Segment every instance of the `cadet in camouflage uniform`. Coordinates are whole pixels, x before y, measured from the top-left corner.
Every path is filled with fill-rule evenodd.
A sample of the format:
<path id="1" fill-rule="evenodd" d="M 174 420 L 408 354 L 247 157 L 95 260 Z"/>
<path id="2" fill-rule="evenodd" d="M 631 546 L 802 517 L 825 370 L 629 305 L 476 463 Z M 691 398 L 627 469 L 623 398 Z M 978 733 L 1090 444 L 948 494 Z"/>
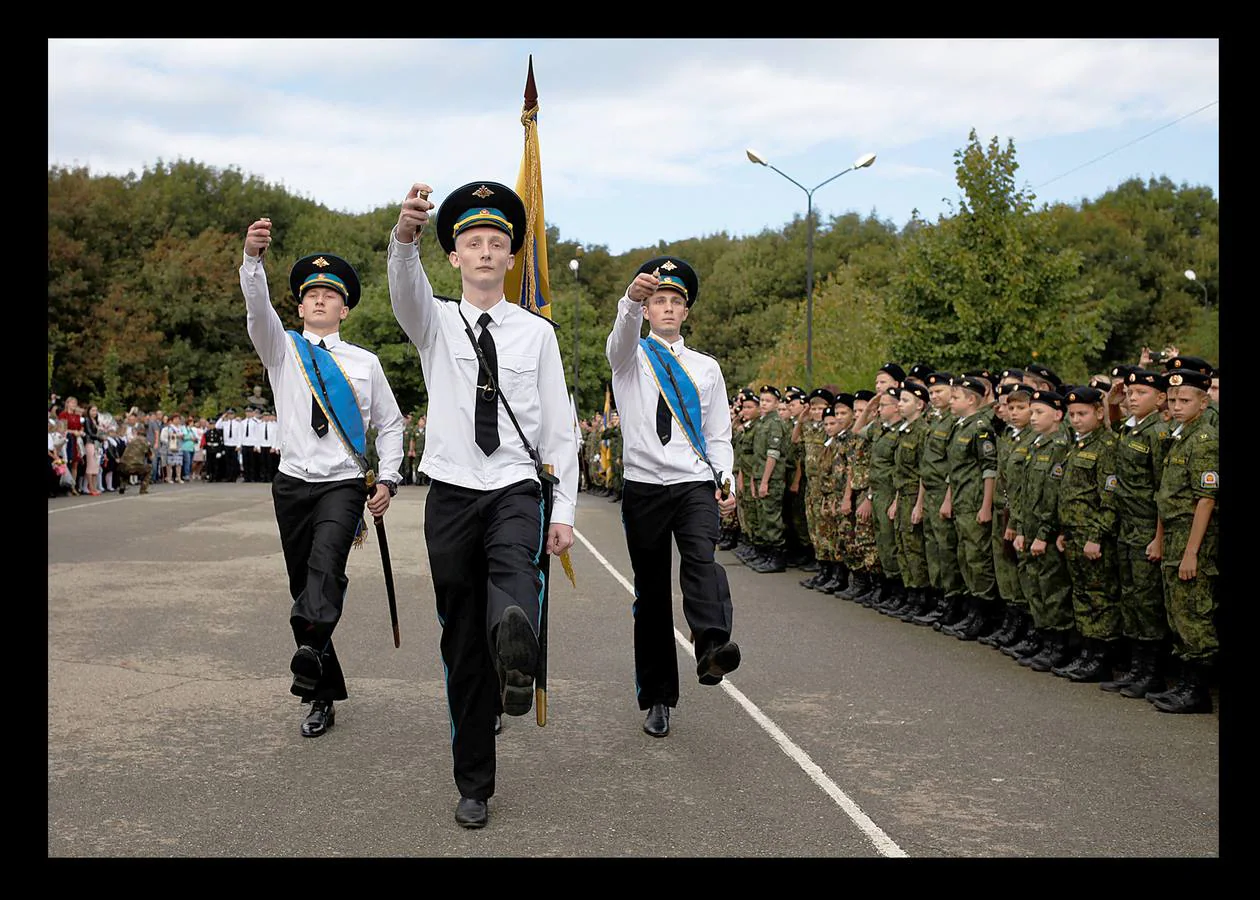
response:
<path id="1" fill-rule="evenodd" d="M 1169 634 L 1163 591 L 1161 560 L 1151 558 L 1157 536 L 1159 519 L 1155 495 L 1159 486 L 1170 430 L 1159 411 L 1166 401 L 1167 375 L 1150 370 L 1126 367 L 1123 389 L 1129 418 L 1120 422 L 1116 455 L 1117 546 L 1119 598 L 1123 635 L 1129 651 L 1129 668 L 1099 685 L 1102 690 L 1121 693 L 1124 697 L 1141 698 L 1161 688 L 1160 656 Z"/>
<path id="2" fill-rule="evenodd" d="M 1178 372 L 1193 371 L 1208 376 L 1214 381 L 1218 371 L 1202 358 L 1182 355 L 1177 354 L 1170 357 L 1165 364 L 1166 375 Z M 1206 424 L 1219 431 L 1219 412 L 1217 403 L 1209 394 L 1209 398 L 1203 413 Z"/>
<path id="3" fill-rule="evenodd" d="M 806 480 L 804 468 L 803 426 L 806 418 L 806 391 L 798 386 L 787 386 L 784 391 L 789 439 L 785 456 L 786 486 L 783 508 L 785 527 L 785 565 L 813 572 L 818 570 L 809 533 L 806 512 Z"/>
<path id="4" fill-rule="evenodd" d="M 871 501 L 868 497 L 871 447 L 868 432 L 879 425 L 878 421 L 871 420 L 859 431 L 856 423 L 863 418 L 874 401 L 874 392 L 863 389 L 854 393 L 855 422 L 854 429 L 842 437 L 843 458 L 837 453 L 836 466 L 844 465 L 846 481 L 840 507 L 840 515 L 846 519 L 851 516 L 852 529 L 843 543 L 844 561 L 850 572 L 849 587 L 836 592 L 837 596 L 859 602 L 878 599 L 879 577 L 882 573 L 876 545 L 876 534 Z"/>
<path id="5" fill-rule="evenodd" d="M 815 574 L 799 582 L 802 587 L 813 588 L 830 580 L 837 561 L 830 544 L 824 545 L 819 535 L 822 493 L 820 459 L 827 437 L 823 424 L 824 411 L 830 408 L 835 399 L 831 392 L 823 388 L 817 388 L 807 394 L 805 411 L 799 429 L 800 433 L 802 465 L 804 480 L 804 505 L 807 534 L 819 568 Z"/>
<path id="6" fill-rule="evenodd" d="M 877 547 L 882 571 L 878 596 L 865 605 L 881 608 L 902 602 L 906 593 L 901 577 L 895 521 L 889 517 L 888 512 L 896 498 L 895 469 L 895 457 L 900 438 L 901 415 L 898 404 L 899 386 L 890 386 L 882 390 L 872 402 L 878 404 L 878 419 L 871 432 L 871 459 L 867 495 L 871 500 Z"/>
<path id="7" fill-rule="evenodd" d="M 603 478 L 600 455 L 601 443 L 604 421 L 601 413 L 596 413 L 591 419 L 590 427 L 586 435 L 583 445 L 589 472 L 588 485 L 588 491 L 593 494 L 599 496 L 606 494 L 606 485 Z"/>
<path id="8" fill-rule="evenodd" d="M 760 507 L 755 496 L 755 462 L 753 454 L 753 441 L 759 414 L 759 398 L 749 387 L 740 391 L 740 412 L 741 424 L 733 430 L 732 441 L 736 467 L 737 509 L 740 519 L 741 539 L 734 553 L 744 564 L 750 564 L 761 556 L 759 549 L 761 545 Z"/>
<path id="9" fill-rule="evenodd" d="M 1208 674 L 1220 651 L 1215 622 L 1217 607 L 1214 585 L 1217 576 L 1218 522 L 1215 513 L 1219 483 L 1219 459 L 1218 436 L 1206 416 L 1211 376 L 1195 370 L 1175 369 L 1168 375 L 1167 401 L 1174 421 L 1156 500 L 1160 519 L 1165 596 L 1169 622 L 1174 634 L 1174 652 L 1182 668 L 1176 684 L 1168 691 L 1146 695 L 1159 711 L 1175 713 L 1211 713 L 1213 706 L 1208 687 Z"/>
<path id="10" fill-rule="evenodd" d="M 1034 390 L 1031 400 L 1031 423 L 1036 434 L 1030 447 L 1019 505 L 1014 510 L 1017 552 L 1030 554 L 1032 570 L 1036 573 L 1035 595 L 1029 598 L 1035 628 L 1026 641 L 1011 648 L 1020 664 L 1044 672 L 1070 659 L 1069 642 L 1076 626 L 1071 599 L 1071 585 L 1065 558 L 1058 545 L 1059 528 L 1057 498 L 1069 442 L 1062 430 L 1063 397 L 1054 391 Z"/>
<path id="11" fill-rule="evenodd" d="M 720 514 L 720 537 L 717 550 L 733 550 L 738 546 L 741 535 L 738 507 L 730 512 Z M 734 442 L 739 430 L 740 419 L 739 414 L 740 399 L 738 393 L 730 399 L 732 447 L 734 452 Z M 736 473 L 738 469 L 737 454 L 733 456 L 735 472 L 728 473 L 731 483 L 731 489 L 735 490 Z"/>
<path id="12" fill-rule="evenodd" d="M 760 416 L 754 429 L 752 454 L 754 466 L 756 495 L 759 514 L 761 559 L 749 565 L 752 570 L 759 573 L 785 572 L 785 554 L 783 508 L 783 496 L 786 489 L 786 467 L 783 463 L 783 456 L 791 439 L 786 424 L 776 411 L 782 393 L 776 386 L 762 385 L 760 389 Z"/>
<path id="13" fill-rule="evenodd" d="M 920 500 L 920 468 L 922 452 L 929 427 L 922 415 L 931 404 L 928 387 L 917 381 L 907 380 L 896 394 L 902 422 L 895 452 L 893 521 L 901 580 L 905 589 L 902 602 L 881 606 L 879 610 L 905 620 L 925 612 L 930 602 L 925 590 L 929 585 Z"/>
<path id="14" fill-rule="evenodd" d="M 936 623 L 942 632 L 966 640 L 974 640 L 991 629 L 1000 603 L 997 592 L 991 545 L 992 537 L 995 483 L 997 472 L 996 437 L 992 428 L 992 409 L 982 403 L 992 391 L 991 383 L 978 375 L 955 378 L 951 390 L 951 409 L 957 417 L 948 449 L 949 483 L 940 513 L 952 519 L 958 538 L 958 559 L 964 582 L 966 615 L 955 625 Z"/>
<path id="15" fill-rule="evenodd" d="M 129 483 L 131 474 L 137 476 L 140 481 L 139 494 L 148 494 L 152 471 L 153 447 L 148 443 L 144 428 L 135 428 L 132 438 L 128 440 L 118 463 L 118 495 L 124 494 Z"/>
<path id="16" fill-rule="evenodd" d="M 1022 640 L 1032 624 L 1026 585 L 1029 577 L 1027 554 L 1018 554 L 1014 548 L 1013 511 L 1018 504 L 1023 483 L 1024 471 L 1033 434 L 1030 428 L 1029 406 L 1032 390 L 1022 381 L 1022 374 L 1007 381 L 1008 369 L 998 389 L 1000 401 L 1005 404 L 1007 429 L 998 438 L 998 475 L 995 492 L 995 523 L 992 542 L 996 577 L 1000 596 L 1006 602 L 1007 617 L 1002 627 L 992 634 L 979 638 L 980 642 L 1005 650 Z"/>
<path id="17" fill-rule="evenodd" d="M 603 439 L 608 442 L 610 463 L 608 482 L 610 493 L 609 502 L 619 502 L 622 497 L 624 482 L 624 469 L 622 457 L 623 443 L 619 414 L 616 410 L 612 410 L 609 415 L 608 424 L 603 433 Z"/>
<path id="18" fill-rule="evenodd" d="M 1065 398 L 1075 439 L 1065 459 L 1064 474 L 1059 487 L 1058 508 L 1062 544 L 1068 563 L 1076 628 L 1082 639 L 1078 656 L 1061 666 L 1052 668 L 1053 674 L 1079 682 L 1099 682 L 1110 676 L 1115 644 L 1121 636 L 1122 628 L 1115 571 L 1116 510 L 1116 436 L 1105 426 L 1104 393 L 1091 387 L 1073 387 Z"/>
<path id="19" fill-rule="evenodd" d="M 825 412 L 824 423 L 827 437 L 820 460 L 820 478 L 824 481 L 819 530 L 832 563 L 831 577 L 814 588 L 825 593 L 840 595 L 850 587 L 849 569 L 845 562 L 854 531 L 854 520 L 852 504 L 845 506 L 848 495 L 848 450 L 854 439 L 851 429 L 854 419 L 854 395 L 846 392 L 836 394 L 829 413 Z"/>
<path id="20" fill-rule="evenodd" d="M 928 592 L 934 603 L 926 612 L 910 619 L 916 625 L 952 625 L 961 618 L 964 586 L 957 558 L 957 536 L 952 522 L 942 517 L 939 511 L 946 495 L 949 464 L 947 456 L 952 431 L 957 419 L 950 408 L 952 374 L 944 371 L 930 373 L 926 381 L 932 406 L 926 417 L 928 428 L 920 463 L 925 553 L 931 587 Z"/>

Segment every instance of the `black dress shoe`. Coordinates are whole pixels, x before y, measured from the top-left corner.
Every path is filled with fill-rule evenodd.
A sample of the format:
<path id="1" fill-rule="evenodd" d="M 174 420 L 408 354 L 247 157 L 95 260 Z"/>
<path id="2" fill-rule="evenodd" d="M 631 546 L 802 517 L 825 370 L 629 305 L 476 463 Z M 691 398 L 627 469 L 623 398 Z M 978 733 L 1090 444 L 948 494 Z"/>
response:
<path id="1" fill-rule="evenodd" d="M 654 737 L 665 737 L 669 732 L 669 726 L 670 708 L 664 703 L 650 706 L 642 729 L 648 734 Z"/>
<path id="2" fill-rule="evenodd" d="M 740 665 L 741 657 L 738 645 L 730 640 L 713 646 L 703 654 L 697 662 L 697 674 L 702 684 L 711 685 L 719 683 L 724 675 L 736 669 Z"/>
<path id="3" fill-rule="evenodd" d="M 461 798 L 457 806 L 455 817 L 456 822 L 462 827 L 471 829 L 484 827 L 487 823 L 487 801 L 470 798 Z"/>
<path id="4" fill-rule="evenodd" d="M 335 724 L 335 714 L 333 701 L 323 700 L 312 700 L 311 709 L 303 721 L 301 727 L 301 733 L 303 737 L 317 737 L 322 735 Z"/>
<path id="5" fill-rule="evenodd" d="M 315 690 L 322 675 L 322 662 L 319 654 L 312 646 L 306 645 L 299 646 L 292 659 L 290 668 L 294 676 L 293 687 L 296 691 L 303 691 L 307 692 Z"/>
<path id="6" fill-rule="evenodd" d="M 537 662 L 539 647 L 538 640 L 526 615 L 519 606 L 509 606 L 496 629 L 496 641 L 497 662 L 502 673 L 501 685 L 503 710 L 507 715 L 520 716 L 527 714 L 532 708 L 534 672 Z"/>

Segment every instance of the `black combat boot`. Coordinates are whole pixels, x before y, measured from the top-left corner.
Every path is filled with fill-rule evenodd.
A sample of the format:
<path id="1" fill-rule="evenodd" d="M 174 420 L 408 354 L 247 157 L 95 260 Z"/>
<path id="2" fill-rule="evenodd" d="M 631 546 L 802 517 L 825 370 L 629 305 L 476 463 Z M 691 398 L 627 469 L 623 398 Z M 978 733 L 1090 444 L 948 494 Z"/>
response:
<path id="1" fill-rule="evenodd" d="M 931 588 L 921 587 L 910 589 L 909 601 L 904 609 L 897 614 L 896 618 L 904 622 L 910 622 L 916 617 L 927 614 L 936 603 L 930 592 Z"/>
<path id="2" fill-rule="evenodd" d="M 952 627 L 956 625 L 970 612 L 966 602 L 966 595 L 959 593 L 946 597 L 947 606 L 942 614 L 932 625 L 935 630 L 940 631 L 947 627 Z"/>
<path id="3" fill-rule="evenodd" d="M 1070 681 L 1081 683 L 1100 683 L 1111 673 L 1111 664 L 1115 652 L 1114 641 L 1109 641 L 1098 639 L 1089 639 L 1089 658 L 1085 659 L 1073 670 L 1066 675 Z"/>
<path id="4" fill-rule="evenodd" d="M 943 589 L 932 587 L 925 591 L 930 603 L 922 614 L 912 617 L 909 621 L 913 624 L 924 626 L 930 626 L 937 622 L 947 609 L 947 604 L 944 597 Z"/>
<path id="5" fill-rule="evenodd" d="M 1164 684 L 1158 664 L 1161 647 L 1161 641 L 1134 641 L 1132 648 L 1135 664 L 1127 682 L 1115 689 L 1125 698 L 1144 698 L 1152 694 L 1163 690 Z M 1104 682 L 1100 687 L 1106 691 L 1108 683 Z"/>
<path id="6" fill-rule="evenodd" d="M 869 589 L 868 573 L 864 571 L 849 569 L 847 586 L 834 592 L 835 596 L 845 600 L 853 600 Z"/>
<path id="7" fill-rule="evenodd" d="M 1022 641 L 1032 626 L 1031 616 L 1024 609 L 1014 608 L 1013 621 L 1009 634 L 995 645 L 1004 653 Z"/>
<path id="8" fill-rule="evenodd" d="M 727 551 L 733 550 L 738 544 L 739 534 L 738 529 L 730 528 L 723 530 L 717 547 L 718 550 Z"/>
<path id="9" fill-rule="evenodd" d="M 803 587 L 813 589 L 819 585 L 824 583 L 831 578 L 832 564 L 830 561 L 823 561 L 818 564 L 816 571 L 811 575 L 799 581 L 798 584 Z"/>
<path id="10" fill-rule="evenodd" d="M 812 573 L 818 572 L 822 562 L 816 558 L 812 546 L 807 546 L 804 549 L 805 559 L 797 567 L 802 571 Z"/>
<path id="11" fill-rule="evenodd" d="M 732 552 L 741 561 L 755 552 L 754 546 L 741 534 Z"/>
<path id="12" fill-rule="evenodd" d="M 1068 677 L 1070 673 L 1074 672 L 1083 664 L 1092 657 L 1093 647 L 1090 639 L 1082 638 L 1076 646 L 1069 645 L 1069 656 L 1066 662 L 1051 669 L 1052 674 L 1061 677 Z"/>
<path id="13" fill-rule="evenodd" d="M 1012 656 L 1021 666 L 1028 667 L 1035 658 L 1040 655 L 1045 643 L 1047 632 L 1034 626 L 1030 628 L 1025 638 L 1020 642 L 1010 648 L 1003 651 L 1006 655 Z"/>
<path id="14" fill-rule="evenodd" d="M 784 548 L 776 548 L 764 547 L 765 554 L 761 559 L 749 565 L 754 572 L 762 574 L 784 572 L 786 569 Z"/>
<path id="15" fill-rule="evenodd" d="M 1138 655 L 1136 642 L 1122 636 L 1113 645 L 1113 654 L 1111 662 L 1113 668 L 1112 677 L 1102 679 L 1099 685 L 1101 690 L 1109 692 L 1117 692 L 1132 681 L 1138 665 Z"/>
<path id="16" fill-rule="evenodd" d="M 1209 713 L 1213 711 L 1213 705 L 1208 685 L 1207 668 L 1202 662 L 1182 661 L 1183 676 L 1179 683 L 1173 690 L 1157 695 L 1148 696 L 1155 708 L 1161 712 L 1189 714 L 1194 713 Z"/>
<path id="17" fill-rule="evenodd" d="M 768 552 L 768 548 L 760 544 L 751 544 L 751 551 L 740 558 L 745 565 L 753 569 L 762 562 Z"/>
<path id="18" fill-rule="evenodd" d="M 872 607 L 882 614 L 887 614 L 900 605 L 904 600 L 906 591 L 900 576 L 884 576 L 884 589 L 880 601 Z"/>
<path id="19" fill-rule="evenodd" d="M 957 637 L 960 629 L 971 628 L 980 612 L 978 599 L 968 594 L 960 597 L 961 614 L 955 617 L 952 622 L 942 619 L 940 629 L 942 633 L 950 636 Z"/>
<path id="20" fill-rule="evenodd" d="M 830 578 L 817 586 L 817 590 L 824 593 L 835 595 L 847 588 L 849 581 L 849 571 L 843 563 L 837 561 L 832 563 L 832 573 Z"/>
<path id="21" fill-rule="evenodd" d="M 990 603 L 982 598 L 973 598 L 976 611 L 974 616 L 969 624 L 961 623 L 953 629 L 955 635 L 959 640 L 968 641 L 976 640 L 981 635 L 993 630 L 994 626 L 994 617 L 988 612 Z"/>
<path id="22" fill-rule="evenodd" d="M 1063 665 L 1072 658 L 1072 652 L 1069 646 L 1072 630 L 1050 631 L 1045 640 L 1042 651 L 1029 661 L 1029 668 L 1034 671 L 1045 672 Z"/>
<path id="23" fill-rule="evenodd" d="M 879 602 L 885 589 L 885 577 L 882 573 L 868 572 L 869 585 L 865 591 L 854 598 L 854 602 L 868 608 Z"/>

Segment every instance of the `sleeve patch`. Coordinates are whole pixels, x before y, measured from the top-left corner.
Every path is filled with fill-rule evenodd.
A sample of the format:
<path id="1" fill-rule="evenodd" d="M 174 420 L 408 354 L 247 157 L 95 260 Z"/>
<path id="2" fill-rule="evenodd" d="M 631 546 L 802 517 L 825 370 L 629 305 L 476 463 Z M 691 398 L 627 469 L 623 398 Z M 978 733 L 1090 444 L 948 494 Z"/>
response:
<path id="1" fill-rule="evenodd" d="M 1062 477 L 1064 472 L 1064 468 L 1063 464 L 1059 463 L 1055 464 L 1051 472 L 1052 476 L 1057 478 Z"/>
<path id="2" fill-rule="evenodd" d="M 990 441 L 986 440 L 981 443 L 982 452 L 987 455 L 995 452 L 995 445 Z"/>
<path id="3" fill-rule="evenodd" d="M 1114 475 L 1108 475 L 1105 481 L 1104 490 L 1108 492 L 1113 492 L 1117 489 L 1118 481 L 1117 476 L 1113 474 Z"/>
<path id="4" fill-rule="evenodd" d="M 1218 473 L 1214 471 L 1204 471 L 1201 476 L 1201 488 L 1218 488 Z"/>

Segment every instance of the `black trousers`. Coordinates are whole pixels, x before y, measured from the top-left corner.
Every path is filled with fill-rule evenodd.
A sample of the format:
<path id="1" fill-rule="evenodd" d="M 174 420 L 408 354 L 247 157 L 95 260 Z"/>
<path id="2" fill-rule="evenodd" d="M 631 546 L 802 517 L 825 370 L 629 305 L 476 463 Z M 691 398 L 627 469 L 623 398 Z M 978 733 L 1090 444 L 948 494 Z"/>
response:
<path id="1" fill-rule="evenodd" d="M 720 517 L 712 481 L 663 486 L 626 481 L 623 488 L 622 515 L 634 577 L 635 599 L 633 606 L 635 678 L 637 701 L 643 711 L 660 702 L 675 708 L 679 699 L 679 675 L 673 625 L 671 536 L 680 553 L 680 581 L 684 616 L 692 634 L 697 659 L 714 645 L 730 639 L 733 611 L 728 580 L 724 568 L 715 561 L 715 548 L 720 536 Z"/>
<path id="2" fill-rule="evenodd" d="M 491 635 L 509 606 L 520 606 L 537 633 L 541 612 L 543 585 L 539 564 L 544 545 L 542 496 L 537 482 L 523 481 L 495 491 L 477 491 L 434 480 L 426 499 L 424 531 L 435 590 L 437 615 L 442 628 L 440 648 L 446 674 L 446 688 L 451 725 L 454 778 L 462 798 L 486 799 L 494 794 L 496 770 L 494 716 L 501 711 L 500 683 Z"/>
<path id="3" fill-rule="evenodd" d="M 356 530 L 363 517 L 366 494 L 365 481 L 361 478 L 329 482 L 307 482 L 279 472 L 272 483 L 272 493 L 293 603 L 289 614 L 296 645 L 311 645 L 322 654 L 323 675 L 312 691 L 290 690 L 304 700 L 344 700 L 347 696 L 344 675 L 332 642 L 332 635 L 341 616 L 348 585 L 345 568 Z"/>

